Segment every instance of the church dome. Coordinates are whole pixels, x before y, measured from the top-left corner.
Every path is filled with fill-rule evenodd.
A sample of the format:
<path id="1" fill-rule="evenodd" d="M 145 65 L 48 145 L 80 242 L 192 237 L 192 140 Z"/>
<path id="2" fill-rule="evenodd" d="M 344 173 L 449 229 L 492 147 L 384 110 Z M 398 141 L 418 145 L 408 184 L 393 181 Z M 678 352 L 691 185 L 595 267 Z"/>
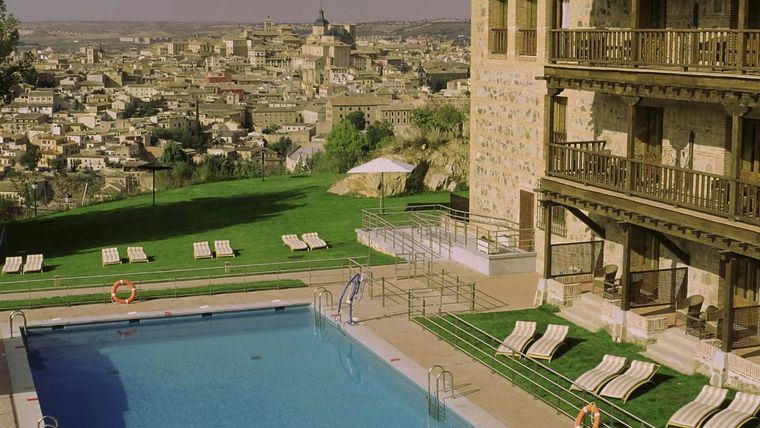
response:
<path id="1" fill-rule="evenodd" d="M 330 24 L 329 23 L 325 18 L 324 8 L 320 8 L 319 15 L 318 19 L 314 21 L 313 25 L 316 26 L 327 26 Z"/>

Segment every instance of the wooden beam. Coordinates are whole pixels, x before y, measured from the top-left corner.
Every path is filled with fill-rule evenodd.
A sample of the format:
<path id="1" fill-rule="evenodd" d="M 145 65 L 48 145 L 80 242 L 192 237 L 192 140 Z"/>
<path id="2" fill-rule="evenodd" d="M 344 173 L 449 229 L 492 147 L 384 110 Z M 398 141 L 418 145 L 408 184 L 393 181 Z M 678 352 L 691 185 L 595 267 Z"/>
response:
<path id="1" fill-rule="evenodd" d="M 630 256 L 632 240 L 633 230 L 636 226 L 626 223 L 622 225 L 624 231 L 623 254 L 621 281 L 621 309 L 627 312 L 630 308 L 629 294 L 630 296 L 630 272 L 631 256 Z"/>
<path id="2" fill-rule="evenodd" d="M 737 276 L 738 261 L 735 254 L 725 253 L 721 255 L 721 263 L 724 263 L 724 270 L 725 274 L 724 283 L 725 296 L 723 306 L 724 304 L 722 327 L 722 352 L 731 352 L 733 343 L 734 294 L 735 290 L 735 283 Z"/>
<path id="3" fill-rule="evenodd" d="M 674 242 L 664 234 L 656 230 L 652 230 L 652 232 L 657 238 L 661 243 L 664 246 L 674 255 L 685 264 L 690 265 L 690 257 L 689 253 L 682 249 Z"/>
<path id="4" fill-rule="evenodd" d="M 599 224 L 584 213 L 578 208 L 565 206 L 565 208 L 569 211 L 579 220 L 591 229 L 591 231 L 602 239 L 606 239 L 606 232 L 604 228 Z"/>

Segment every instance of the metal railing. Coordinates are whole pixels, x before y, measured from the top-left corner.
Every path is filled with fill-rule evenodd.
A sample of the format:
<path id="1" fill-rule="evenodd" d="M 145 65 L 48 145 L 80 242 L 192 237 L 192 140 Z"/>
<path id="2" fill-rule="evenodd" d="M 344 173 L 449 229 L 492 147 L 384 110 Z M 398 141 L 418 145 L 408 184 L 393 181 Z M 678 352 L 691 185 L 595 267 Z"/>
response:
<path id="1" fill-rule="evenodd" d="M 334 258 L 270 263 L 236 265 L 228 262 L 221 266 L 189 269 L 126 273 L 73 277 L 59 277 L 2 282 L 3 289 L 0 293 L 0 308 L 14 303 L 14 308 L 35 308 L 55 306 L 72 306 L 82 304 L 94 303 L 93 299 L 81 301 L 82 296 L 101 296 L 96 302 L 107 303 L 111 301 L 110 287 L 117 280 L 128 278 L 139 287 L 138 300 L 147 300 L 151 298 L 142 291 L 164 291 L 162 297 L 175 298 L 203 294 L 211 295 L 229 292 L 245 292 L 269 289 L 292 288 L 294 279 L 302 282 L 301 286 L 314 286 L 334 284 L 337 276 L 341 282 L 347 279 L 352 269 L 356 269 L 357 264 L 369 266 L 369 256 L 356 256 L 345 258 Z M 255 285 L 262 282 L 271 283 L 269 287 L 262 287 Z M 238 284 L 235 279 L 239 280 L 239 287 L 229 290 L 231 284 Z"/>
<path id="2" fill-rule="evenodd" d="M 631 307 L 644 307 L 666 305 L 675 305 L 676 301 L 682 298 L 686 297 L 688 278 L 688 268 L 677 268 L 675 269 L 663 269 L 631 272 L 629 275 L 629 293 L 628 297 Z"/>
<path id="3" fill-rule="evenodd" d="M 578 410 L 593 400 L 602 412 L 602 427 L 641 427 L 654 428 L 654 425 L 608 400 L 580 386 L 576 386 L 579 390 L 569 390 L 574 381 L 551 368 L 515 349 L 510 349 L 516 357 L 498 356 L 497 352 L 502 341 L 452 313 L 439 311 L 425 313 L 419 310 L 414 312 L 410 309 L 409 318 L 426 330 L 431 332 L 474 359 L 489 367 L 492 371 L 508 380 L 514 385 L 518 386 L 562 414 L 572 419 L 576 417 Z"/>
<path id="4" fill-rule="evenodd" d="M 551 247 L 551 277 L 562 282 L 562 277 L 574 277 L 591 275 L 596 271 L 602 267 L 604 258 L 604 241 L 600 240 L 595 241 L 577 242 L 554 244 Z"/>
<path id="5" fill-rule="evenodd" d="M 733 319 L 731 320 L 733 328 L 731 335 L 732 349 L 760 346 L 760 305 L 753 305 L 755 306 L 735 307 L 733 310 Z"/>
<path id="6" fill-rule="evenodd" d="M 428 413 L 436 421 L 446 421 L 446 405 L 445 400 L 448 398 L 454 399 L 454 378 L 452 373 L 444 368 L 442 365 L 436 364 L 431 367 L 428 371 L 427 388 Z M 432 378 L 435 374 L 435 389 L 433 389 Z M 449 381 L 450 388 L 447 388 L 447 378 Z"/>
<path id="7" fill-rule="evenodd" d="M 21 317 L 23 321 L 23 327 L 25 332 L 27 328 L 27 318 L 24 312 L 20 310 L 15 310 L 9 315 L 9 319 L 10 337 L 13 338 L 14 328 L 14 319 L 17 317 Z"/>

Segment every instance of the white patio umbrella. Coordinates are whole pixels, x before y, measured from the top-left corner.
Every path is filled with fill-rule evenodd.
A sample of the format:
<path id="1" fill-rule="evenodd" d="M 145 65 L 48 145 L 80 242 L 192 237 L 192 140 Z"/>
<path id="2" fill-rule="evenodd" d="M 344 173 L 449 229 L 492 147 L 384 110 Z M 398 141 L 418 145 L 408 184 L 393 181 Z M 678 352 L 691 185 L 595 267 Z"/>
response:
<path id="1" fill-rule="evenodd" d="M 380 210 L 383 211 L 384 207 L 384 173 L 410 173 L 414 170 L 415 166 L 399 161 L 381 157 L 356 167 L 348 171 L 349 174 L 373 174 L 380 173 L 381 189 L 381 195 Z"/>

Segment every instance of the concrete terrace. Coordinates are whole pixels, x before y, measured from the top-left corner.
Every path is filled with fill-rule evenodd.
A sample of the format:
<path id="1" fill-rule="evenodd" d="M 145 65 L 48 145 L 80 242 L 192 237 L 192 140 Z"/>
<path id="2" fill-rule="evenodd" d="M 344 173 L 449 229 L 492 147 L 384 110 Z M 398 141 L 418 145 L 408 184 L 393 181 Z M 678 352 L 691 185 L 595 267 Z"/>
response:
<path id="1" fill-rule="evenodd" d="M 344 326 L 347 332 L 376 351 L 378 355 L 425 388 L 428 367 L 440 363 L 454 373 L 457 398 L 446 403 L 466 416 L 477 426 L 561 426 L 570 422 L 499 375 L 492 374 L 490 370 L 406 319 L 406 305 L 389 303 L 383 308 L 381 298 L 371 299 L 367 294 L 355 307 L 355 315 L 360 321 L 359 327 Z M 213 310 L 236 305 L 265 305 L 304 302 L 311 302 L 314 291 L 313 287 L 210 296 L 200 296 L 149 301 L 125 306 L 110 304 L 98 304 L 66 308 L 49 308 L 26 311 L 30 325 L 91 320 L 98 317 L 137 317 L 153 313 Z M 537 278 L 534 274 L 523 274 L 488 277 L 452 263 L 436 263 L 434 270 L 443 269 L 467 282 L 475 282 L 480 302 L 485 302 L 493 310 L 511 310 L 531 307 Z M 21 393 L 15 384 L 11 389 L 8 366 L 4 357 L 0 362 L 0 426 L 29 426 L 27 421 L 36 422 L 36 395 L 29 393 L 17 396 L 12 407 L 11 393 Z M 338 296 L 345 282 L 346 272 L 334 271 L 331 284 L 324 286 Z M 418 279 L 393 281 L 400 289 L 425 288 L 425 282 Z M 394 266 L 373 267 L 373 278 L 394 277 Z M 8 341 L 8 311 L 0 314 L 2 336 Z M 8 352 L 24 352 L 13 343 L 5 343 Z M 18 355 L 9 355 L 11 370 L 16 370 L 13 360 L 19 360 Z M 14 407 L 18 423 L 13 418 Z M 481 408 L 485 413 L 474 410 Z"/>

